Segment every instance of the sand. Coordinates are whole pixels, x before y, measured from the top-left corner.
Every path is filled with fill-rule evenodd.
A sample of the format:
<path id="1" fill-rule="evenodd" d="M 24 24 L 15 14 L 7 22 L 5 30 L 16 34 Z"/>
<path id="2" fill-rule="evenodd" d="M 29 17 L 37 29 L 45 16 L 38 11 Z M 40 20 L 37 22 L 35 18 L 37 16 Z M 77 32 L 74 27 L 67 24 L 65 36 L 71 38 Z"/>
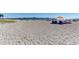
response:
<path id="1" fill-rule="evenodd" d="M 34 20 L 36 21 L 31 20 L 27 21 L 23 20 L 24 21 L 18 21 L 14 23 L 0 23 L 0 45 L 75 45 L 79 44 L 79 22 L 74 22 L 71 24 L 66 24 L 62 25 L 56 24 L 50 24 L 50 21 Z"/>

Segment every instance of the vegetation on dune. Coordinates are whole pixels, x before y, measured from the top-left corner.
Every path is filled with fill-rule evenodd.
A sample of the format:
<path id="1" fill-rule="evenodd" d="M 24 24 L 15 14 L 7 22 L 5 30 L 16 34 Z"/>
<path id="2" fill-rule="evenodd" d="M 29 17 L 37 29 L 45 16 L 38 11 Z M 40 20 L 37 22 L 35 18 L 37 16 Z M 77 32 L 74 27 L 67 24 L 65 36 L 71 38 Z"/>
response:
<path id="1" fill-rule="evenodd" d="M 6 19 L 2 18 L 4 17 L 4 15 L 0 13 L 0 23 L 8 23 L 17 22 L 14 20 Z"/>
<path id="2" fill-rule="evenodd" d="M 8 23 L 17 22 L 15 20 L 11 20 L 5 19 L 0 19 L 0 23 Z"/>

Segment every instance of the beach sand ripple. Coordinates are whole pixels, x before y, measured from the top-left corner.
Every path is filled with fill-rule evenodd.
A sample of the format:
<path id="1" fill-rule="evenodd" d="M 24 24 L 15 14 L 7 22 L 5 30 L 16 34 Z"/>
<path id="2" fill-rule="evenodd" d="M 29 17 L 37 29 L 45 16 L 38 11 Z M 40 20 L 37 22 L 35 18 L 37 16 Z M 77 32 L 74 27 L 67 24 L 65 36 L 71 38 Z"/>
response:
<path id="1" fill-rule="evenodd" d="M 0 22 L 0 44 L 5 45 L 9 45 L 7 44 L 12 45 L 74 45 L 79 44 L 79 22 L 74 23 L 70 24 L 58 25 L 60 24 L 50 24 L 50 22 L 49 21 L 45 21 L 37 20 L 39 21 L 34 20 L 36 21 L 31 20 L 29 21 L 18 21 L 14 23 L 9 23 L 1 24 Z"/>

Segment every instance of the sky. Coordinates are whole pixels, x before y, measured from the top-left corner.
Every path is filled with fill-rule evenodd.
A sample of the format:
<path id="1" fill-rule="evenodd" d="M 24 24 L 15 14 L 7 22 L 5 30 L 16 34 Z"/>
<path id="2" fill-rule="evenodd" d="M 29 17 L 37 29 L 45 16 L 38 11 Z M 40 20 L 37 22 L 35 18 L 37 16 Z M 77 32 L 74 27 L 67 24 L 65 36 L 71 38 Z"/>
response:
<path id="1" fill-rule="evenodd" d="M 3 13 L 5 18 L 12 18 L 25 17 L 45 17 L 54 18 L 58 16 L 64 16 L 66 18 L 79 18 L 79 13 Z"/>

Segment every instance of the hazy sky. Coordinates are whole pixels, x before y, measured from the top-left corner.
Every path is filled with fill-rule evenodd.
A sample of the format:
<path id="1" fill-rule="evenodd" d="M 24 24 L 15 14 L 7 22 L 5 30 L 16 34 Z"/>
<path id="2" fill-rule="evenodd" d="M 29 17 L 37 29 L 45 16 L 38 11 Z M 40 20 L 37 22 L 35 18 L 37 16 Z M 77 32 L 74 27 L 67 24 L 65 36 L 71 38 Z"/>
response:
<path id="1" fill-rule="evenodd" d="M 3 13 L 4 15 L 4 17 L 8 18 L 12 18 L 25 17 L 52 17 L 53 18 L 59 16 L 64 16 L 66 18 L 79 18 L 79 13 Z"/>

